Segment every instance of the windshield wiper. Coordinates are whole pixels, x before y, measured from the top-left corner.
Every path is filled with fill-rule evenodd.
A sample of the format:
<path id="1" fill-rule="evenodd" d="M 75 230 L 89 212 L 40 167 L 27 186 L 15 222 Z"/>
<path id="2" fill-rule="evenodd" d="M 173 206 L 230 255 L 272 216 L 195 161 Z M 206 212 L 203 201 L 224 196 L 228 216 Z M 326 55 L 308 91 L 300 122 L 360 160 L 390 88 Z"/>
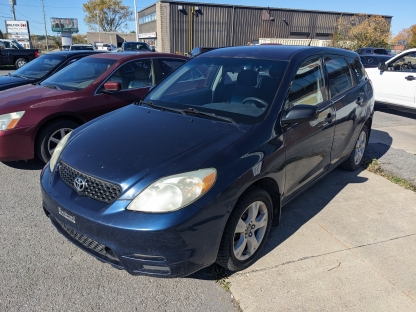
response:
<path id="1" fill-rule="evenodd" d="M 52 85 L 43 85 L 41 86 L 53 89 L 61 90 L 58 86 Z"/>
<path id="2" fill-rule="evenodd" d="M 185 114 L 182 110 L 166 107 L 157 105 L 152 102 L 148 101 L 144 101 L 140 100 L 139 101 L 135 101 L 134 104 L 140 106 L 144 104 L 156 109 L 158 109 L 162 111 L 170 111 L 178 113 L 185 115 Z"/>
<path id="3" fill-rule="evenodd" d="M 220 116 L 217 115 L 213 113 L 210 113 L 199 111 L 193 108 L 188 108 L 183 110 L 182 111 L 182 112 L 191 114 L 207 116 L 215 119 L 231 123 L 235 125 L 237 125 L 237 123 L 231 118 Z"/>

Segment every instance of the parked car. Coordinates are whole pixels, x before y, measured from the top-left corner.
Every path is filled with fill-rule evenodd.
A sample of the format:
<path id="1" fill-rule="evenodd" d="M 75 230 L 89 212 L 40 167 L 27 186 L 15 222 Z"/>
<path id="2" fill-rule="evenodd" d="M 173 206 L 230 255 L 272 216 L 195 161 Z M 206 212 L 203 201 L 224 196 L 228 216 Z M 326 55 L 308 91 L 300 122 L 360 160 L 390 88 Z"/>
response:
<path id="1" fill-rule="evenodd" d="M 390 55 L 386 48 L 379 48 L 367 47 L 365 48 L 360 48 L 357 53 L 360 54 L 375 54 L 386 55 Z"/>
<path id="2" fill-rule="evenodd" d="M 65 52 L 54 52 L 43 55 L 27 64 L 27 65 L 7 75 L 0 76 L 0 90 L 4 90 L 19 86 L 38 83 L 72 63 L 86 56 L 96 53 L 100 53 L 102 52 L 88 51 L 67 51 Z"/>
<path id="3" fill-rule="evenodd" d="M 0 39 L 0 65 L 15 65 L 16 68 L 19 68 L 41 55 L 40 51 L 37 49 L 26 49 L 17 42 L 18 41 L 4 39 Z"/>
<path id="4" fill-rule="evenodd" d="M 187 53 L 191 56 L 189 57 L 194 57 L 198 55 L 218 48 L 215 47 L 196 47 L 191 51 Z"/>
<path id="5" fill-rule="evenodd" d="M 118 50 L 116 46 L 112 44 L 102 44 L 98 43 L 96 44 L 97 50 L 102 51 L 113 52 L 117 52 Z"/>
<path id="6" fill-rule="evenodd" d="M 378 64 L 385 62 L 391 58 L 392 57 L 388 55 L 374 54 L 360 54 L 360 59 L 362 63 L 365 68 L 371 68 L 378 67 Z"/>
<path id="7" fill-rule="evenodd" d="M 94 47 L 90 44 L 73 44 L 70 46 L 70 50 L 72 51 L 81 50 L 86 50 L 93 51 L 94 49 Z"/>
<path id="8" fill-rule="evenodd" d="M 412 108 L 416 108 L 416 102 L 415 98 L 416 92 L 416 49 L 409 49 L 395 56 L 383 63 L 379 64 L 378 68 L 368 68 L 367 72 L 374 85 L 375 93 L 375 100 L 379 102 Z"/>
<path id="9" fill-rule="evenodd" d="M 81 59 L 71 64 L 43 81 L 39 84 L 22 86 L 0 92 L 0 161 L 7 161 L 31 159 L 36 155 L 42 160 L 47 162 L 62 137 L 80 125 L 94 118 L 131 103 L 145 95 L 149 89 L 186 61 L 186 57 L 169 54 L 161 54 L 149 53 L 145 54 L 99 53 Z"/>
<path id="10" fill-rule="evenodd" d="M 155 52 L 155 49 L 150 47 L 147 43 L 143 42 L 123 42 L 122 46 L 117 50 L 120 52 L 132 52 L 136 51 L 145 52 L 151 51 L 149 52 Z"/>
<path id="11" fill-rule="evenodd" d="M 340 164 L 351 171 L 360 167 L 369 137 L 374 110 L 372 86 L 356 53 L 339 49 L 301 46 L 259 46 L 254 49 L 250 47 L 231 47 L 210 51 L 188 61 L 148 93 L 143 100 L 101 117 L 73 131 L 62 139 L 41 175 L 41 182 L 44 210 L 61 233 L 78 246 L 101 260 L 131 273 L 163 277 L 171 277 L 188 275 L 215 262 L 232 271 L 244 270 L 258 258 L 266 241 L 272 223 L 279 224 L 281 207 Z"/>

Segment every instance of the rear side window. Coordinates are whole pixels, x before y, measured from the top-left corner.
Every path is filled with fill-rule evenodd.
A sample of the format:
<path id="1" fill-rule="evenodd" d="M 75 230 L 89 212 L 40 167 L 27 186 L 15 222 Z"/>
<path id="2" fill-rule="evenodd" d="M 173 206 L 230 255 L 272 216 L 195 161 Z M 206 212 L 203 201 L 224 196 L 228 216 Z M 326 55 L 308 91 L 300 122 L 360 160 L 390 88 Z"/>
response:
<path id="1" fill-rule="evenodd" d="M 366 74 L 365 70 L 360 61 L 358 58 L 354 58 L 356 59 L 348 59 L 349 63 L 350 63 L 352 68 L 353 74 L 356 78 L 356 82 L 357 81 L 359 85 L 360 83 L 365 81 L 366 79 Z"/>
<path id="2" fill-rule="evenodd" d="M 374 49 L 374 52 L 375 54 L 388 55 L 388 53 L 386 49 Z"/>
<path id="3" fill-rule="evenodd" d="M 340 57 L 325 57 L 324 61 L 326 69 L 328 74 L 329 82 L 329 87 L 332 98 L 339 94 L 352 87 L 352 81 L 350 72 L 349 67 L 344 59 Z"/>
<path id="4" fill-rule="evenodd" d="M 326 94 L 321 63 L 319 58 L 315 58 L 307 61 L 300 66 L 292 83 L 289 93 L 289 100 L 285 108 L 290 108 L 296 105 L 302 104 L 311 105 L 318 105 L 324 101 L 325 101 L 327 97 Z"/>

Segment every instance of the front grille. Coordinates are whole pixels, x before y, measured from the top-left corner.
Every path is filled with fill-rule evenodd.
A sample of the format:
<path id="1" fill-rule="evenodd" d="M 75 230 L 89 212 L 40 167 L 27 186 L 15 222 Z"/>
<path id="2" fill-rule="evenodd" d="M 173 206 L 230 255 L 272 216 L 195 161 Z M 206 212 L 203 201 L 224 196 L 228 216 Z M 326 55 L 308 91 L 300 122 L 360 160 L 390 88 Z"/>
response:
<path id="1" fill-rule="evenodd" d="M 108 203 L 112 203 L 119 197 L 121 193 L 121 189 L 119 185 L 104 181 L 93 177 L 75 169 L 71 167 L 65 163 L 61 161 L 59 165 L 59 173 L 62 180 L 69 186 L 76 191 L 80 195 L 84 195 L 97 200 Z M 85 185 L 82 191 L 77 190 L 74 185 L 75 178 L 80 178 L 84 181 Z"/>
<path id="2" fill-rule="evenodd" d="M 108 260 L 117 264 L 119 264 L 119 260 L 116 255 L 112 252 L 112 250 L 107 247 L 106 246 L 95 241 L 77 232 L 60 221 L 58 219 L 54 218 L 55 221 L 57 221 L 61 228 L 71 237 L 78 242 L 83 246 L 91 251 L 99 254 L 104 257 Z"/>

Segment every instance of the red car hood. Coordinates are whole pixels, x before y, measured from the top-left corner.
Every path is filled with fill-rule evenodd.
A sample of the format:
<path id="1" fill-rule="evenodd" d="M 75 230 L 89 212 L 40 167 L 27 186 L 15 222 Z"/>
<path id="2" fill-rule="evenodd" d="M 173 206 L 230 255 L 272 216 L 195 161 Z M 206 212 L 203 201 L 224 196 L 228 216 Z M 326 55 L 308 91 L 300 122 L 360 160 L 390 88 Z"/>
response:
<path id="1" fill-rule="evenodd" d="M 13 112 L 24 110 L 35 107 L 37 103 L 43 103 L 46 101 L 54 100 L 74 91 L 66 90 L 58 90 L 45 87 L 38 85 L 25 85 L 0 92 L 0 114 L 8 113 Z"/>

